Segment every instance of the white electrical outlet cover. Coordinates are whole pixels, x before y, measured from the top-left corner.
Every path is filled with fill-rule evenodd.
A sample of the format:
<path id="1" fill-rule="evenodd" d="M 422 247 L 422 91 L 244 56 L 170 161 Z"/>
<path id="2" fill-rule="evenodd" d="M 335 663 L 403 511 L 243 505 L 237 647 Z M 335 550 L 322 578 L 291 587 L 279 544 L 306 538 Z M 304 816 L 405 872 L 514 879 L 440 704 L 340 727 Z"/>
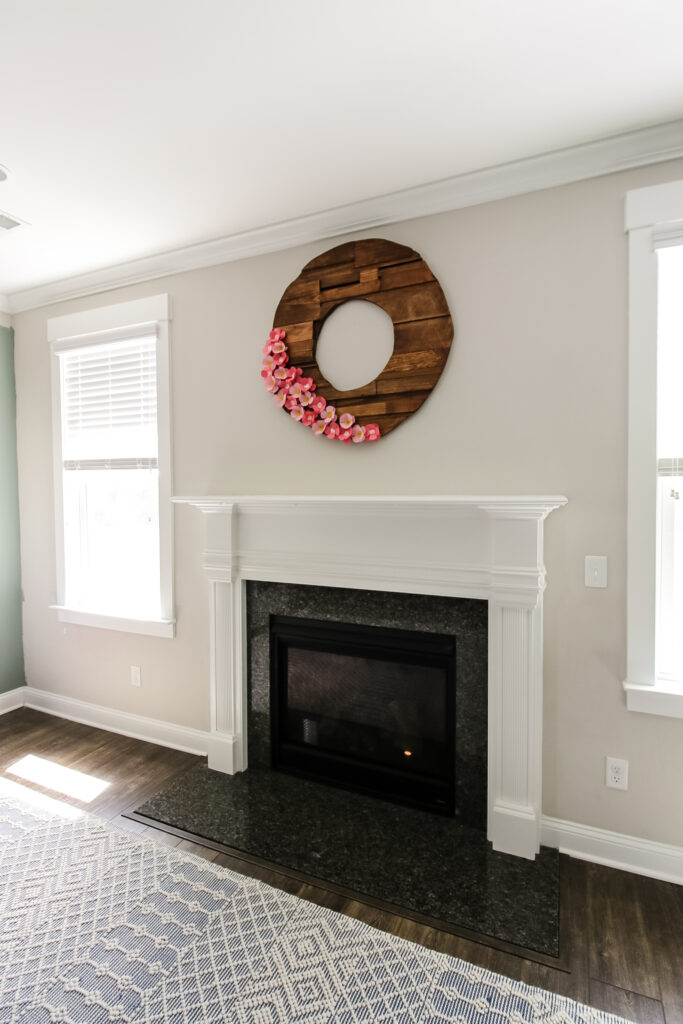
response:
<path id="1" fill-rule="evenodd" d="M 605 784 L 607 787 L 621 790 L 628 790 L 628 760 L 622 759 L 607 756 L 606 759 Z"/>

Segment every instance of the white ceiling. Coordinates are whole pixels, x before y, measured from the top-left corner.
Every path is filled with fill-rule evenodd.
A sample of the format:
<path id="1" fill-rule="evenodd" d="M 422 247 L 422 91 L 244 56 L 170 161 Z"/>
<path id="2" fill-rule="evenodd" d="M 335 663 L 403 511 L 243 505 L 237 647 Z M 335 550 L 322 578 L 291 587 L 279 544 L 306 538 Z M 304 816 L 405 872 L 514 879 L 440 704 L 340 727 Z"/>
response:
<path id="1" fill-rule="evenodd" d="M 0 209 L 28 223 L 0 236 L 0 293 L 12 293 L 112 265 L 281 222 L 391 192 L 670 121 L 683 117 L 683 2 L 677 0 L 258 0 L 0 0 L 0 162 L 13 172 L 0 186 Z"/>

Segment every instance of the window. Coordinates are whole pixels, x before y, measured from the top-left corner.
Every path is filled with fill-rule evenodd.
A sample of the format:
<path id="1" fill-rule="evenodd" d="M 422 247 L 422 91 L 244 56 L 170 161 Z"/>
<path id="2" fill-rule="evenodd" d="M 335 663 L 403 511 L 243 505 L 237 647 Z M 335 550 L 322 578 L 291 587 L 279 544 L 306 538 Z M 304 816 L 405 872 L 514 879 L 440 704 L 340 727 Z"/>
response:
<path id="1" fill-rule="evenodd" d="M 657 347 L 657 459 L 658 481 L 657 510 L 657 542 L 656 677 L 664 681 L 683 683 L 683 514 L 681 507 L 683 496 L 683 405 L 680 400 L 681 383 L 683 379 L 683 238 L 680 245 L 662 247 L 657 250 L 658 276 L 657 308 L 658 312 Z"/>
<path id="2" fill-rule="evenodd" d="M 626 207 L 626 226 L 629 233 L 629 431 L 627 634 L 627 704 L 630 709 L 683 718 L 683 510 L 683 412 L 678 397 L 683 363 L 683 181 L 629 192 Z"/>
<path id="3" fill-rule="evenodd" d="M 174 635 L 172 603 L 172 550 L 168 344 L 168 296 L 154 297 L 49 320 L 48 331 L 52 351 L 57 545 L 58 612 L 60 620 L 169 637 Z"/>

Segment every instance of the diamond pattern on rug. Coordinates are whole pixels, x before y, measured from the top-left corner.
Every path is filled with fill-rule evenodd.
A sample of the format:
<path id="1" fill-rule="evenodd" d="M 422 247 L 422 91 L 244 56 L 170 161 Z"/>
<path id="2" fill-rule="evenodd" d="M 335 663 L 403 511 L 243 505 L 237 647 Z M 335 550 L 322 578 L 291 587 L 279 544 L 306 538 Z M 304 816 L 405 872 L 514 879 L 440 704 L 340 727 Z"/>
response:
<path id="1" fill-rule="evenodd" d="M 424 1020 L 424 1011 L 432 987 L 435 959 L 433 952 L 411 944 L 396 945 L 394 938 L 377 933 L 369 938 L 355 968 L 354 975 L 338 1003 L 336 1020 L 357 1024 L 369 1022 L 380 1024 L 392 1024 L 396 1022 L 415 1024 Z"/>
<path id="2" fill-rule="evenodd" d="M 127 833 L 84 814 L 75 818 L 38 810 L 0 792 L 0 870 L 5 883 L 0 894 L 0 1020 L 5 1024 L 286 1024 L 478 1024 L 490 1018 L 501 1024 L 617 1024 L 617 1018 L 499 976 L 395 937 L 194 857 Z"/>

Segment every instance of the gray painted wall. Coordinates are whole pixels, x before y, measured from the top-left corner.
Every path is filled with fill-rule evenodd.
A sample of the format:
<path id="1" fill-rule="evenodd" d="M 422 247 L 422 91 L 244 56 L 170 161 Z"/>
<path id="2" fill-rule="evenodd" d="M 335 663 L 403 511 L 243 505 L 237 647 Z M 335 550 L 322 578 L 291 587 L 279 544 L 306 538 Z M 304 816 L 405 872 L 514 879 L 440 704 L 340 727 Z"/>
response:
<path id="1" fill-rule="evenodd" d="M 21 597 L 16 433 L 16 405 L 14 367 L 14 342 L 13 331 L 7 327 L 0 326 L 0 693 L 25 684 L 22 640 Z"/>
<path id="2" fill-rule="evenodd" d="M 570 502 L 545 523 L 544 668 L 543 809 L 549 817 L 683 847 L 680 780 L 683 776 L 682 720 L 627 710 L 622 684 L 626 666 L 626 524 L 628 296 L 628 247 L 624 229 L 624 194 L 628 190 L 683 178 L 683 159 L 380 228 L 372 233 L 419 250 L 441 282 L 457 326 L 454 345 L 436 389 L 417 414 L 377 444 L 348 446 L 320 440 L 282 414 L 264 391 L 259 373 L 261 350 L 282 292 L 306 262 L 342 240 L 337 239 L 171 276 L 14 315 L 21 509 L 23 612 L 27 680 L 36 689 L 117 710 L 201 729 L 210 727 L 209 587 L 202 565 L 205 526 L 198 510 L 179 506 L 175 518 L 175 579 L 177 631 L 173 640 L 59 622 L 55 613 L 56 576 L 50 357 L 46 319 L 167 291 L 172 301 L 171 379 L 175 495 L 295 495 L 566 494 Z M 610 583 L 604 590 L 584 587 L 585 554 L 607 555 Z M 629 760 L 629 791 L 609 790 L 604 784 L 605 754 Z M 130 686 L 131 665 L 141 666 L 142 687 Z"/>

